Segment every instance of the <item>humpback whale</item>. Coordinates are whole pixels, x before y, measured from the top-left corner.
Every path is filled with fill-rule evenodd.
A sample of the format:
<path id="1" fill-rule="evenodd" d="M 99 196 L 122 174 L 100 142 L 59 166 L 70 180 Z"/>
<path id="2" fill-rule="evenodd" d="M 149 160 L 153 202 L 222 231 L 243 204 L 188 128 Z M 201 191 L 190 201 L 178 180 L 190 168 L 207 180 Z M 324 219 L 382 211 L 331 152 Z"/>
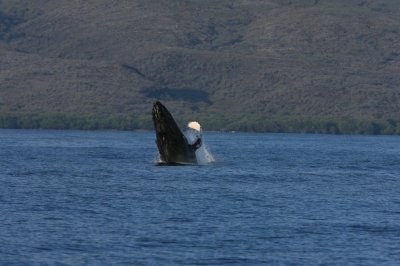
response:
<path id="1" fill-rule="evenodd" d="M 159 152 L 162 164 L 197 164 L 197 160 L 195 152 L 201 145 L 201 138 L 198 138 L 193 144 L 189 144 L 187 139 L 178 126 L 171 114 L 167 109 L 160 101 L 153 102 L 152 117 L 156 134 L 156 142 Z"/>

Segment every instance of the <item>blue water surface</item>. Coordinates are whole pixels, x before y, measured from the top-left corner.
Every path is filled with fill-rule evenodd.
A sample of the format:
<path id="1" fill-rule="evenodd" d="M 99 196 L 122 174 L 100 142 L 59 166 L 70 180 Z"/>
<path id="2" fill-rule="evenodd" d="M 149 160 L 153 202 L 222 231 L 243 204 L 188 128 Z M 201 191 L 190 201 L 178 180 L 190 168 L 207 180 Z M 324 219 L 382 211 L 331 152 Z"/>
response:
<path id="1" fill-rule="evenodd" d="M 0 265 L 291 265 L 398 265 L 400 258 L 400 136 L 339 136 L 323 135 L 224 133 L 204 133 L 206 143 L 216 159 L 215 163 L 203 166 L 156 166 L 157 154 L 154 132 L 118 132 L 19 130 L 0 130 Z"/>

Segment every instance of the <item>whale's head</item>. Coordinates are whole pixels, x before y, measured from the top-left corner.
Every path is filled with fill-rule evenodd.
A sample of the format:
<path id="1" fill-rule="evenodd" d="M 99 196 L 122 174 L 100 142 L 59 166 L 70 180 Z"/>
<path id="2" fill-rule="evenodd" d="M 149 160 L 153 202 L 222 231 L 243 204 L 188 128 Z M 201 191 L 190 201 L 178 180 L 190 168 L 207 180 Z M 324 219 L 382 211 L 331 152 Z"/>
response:
<path id="1" fill-rule="evenodd" d="M 152 114 L 153 121 L 156 134 L 156 141 L 157 145 L 160 155 L 160 159 L 164 162 L 168 163 L 189 162 L 195 162 L 196 159 L 193 151 L 190 151 L 188 143 L 186 138 L 181 131 L 171 114 L 161 102 L 157 101 L 153 103 Z"/>
<path id="2" fill-rule="evenodd" d="M 171 114 L 167 109 L 160 101 L 157 101 L 153 103 L 152 114 L 154 126 L 156 130 L 157 133 L 161 133 L 170 136 L 182 134 L 174 119 Z"/>

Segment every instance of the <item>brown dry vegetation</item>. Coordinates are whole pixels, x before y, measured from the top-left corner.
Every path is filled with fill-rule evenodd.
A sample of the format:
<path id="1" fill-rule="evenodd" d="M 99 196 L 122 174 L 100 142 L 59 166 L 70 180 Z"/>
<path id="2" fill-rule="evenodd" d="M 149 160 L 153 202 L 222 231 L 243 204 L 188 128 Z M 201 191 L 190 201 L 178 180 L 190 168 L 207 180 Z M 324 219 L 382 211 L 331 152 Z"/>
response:
<path id="1" fill-rule="evenodd" d="M 377 119 L 400 121 L 400 2 L 396 0 L 229 0 L 170 0 L 166 1 L 152 0 L 117 1 L 99 0 L 36 0 L 0 0 L 0 113 L 50 113 L 116 115 L 132 114 L 138 117 L 148 117 L 152 102 L 158 98 L 164 101 L 176 117 L 197 119 L 220 118 L 214 128 L 223 127 L 224 121 L 243 120 L 242 129 L 252 129 L 262 121 L 278 117 L 317 119 L 323 118 L 364 120 Z"/>

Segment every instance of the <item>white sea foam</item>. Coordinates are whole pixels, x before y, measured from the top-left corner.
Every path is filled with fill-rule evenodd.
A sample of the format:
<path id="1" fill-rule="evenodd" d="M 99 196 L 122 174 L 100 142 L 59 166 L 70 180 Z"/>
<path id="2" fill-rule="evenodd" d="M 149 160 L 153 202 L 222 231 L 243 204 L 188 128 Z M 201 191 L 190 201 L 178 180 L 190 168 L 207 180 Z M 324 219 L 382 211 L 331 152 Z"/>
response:
<path id="1" fill-rule="evenodd" d="M 202 141 L 202 144 L 200 148 L 196 150 L 196 157 L 199 165 L 206 165 L 210 163 L 215 162 L 215 158 L 214 157 L 209 150 L 207 146 L 204 138 L 201 131 L 193 130 L 195 129 L 188 128 L 185 133 L 185 135 L 187 139 L 190 144 L 195 142 L 197 138 L 201 137 Z"/>
<path id="2" fill-rule="evenodd" d="M 203 143 L 201 147 L 196 151 L 196 154 L 197 160 L 200 165 L 204 165 L 215 162 L 215 158 L 214 157 L 208 149 L 208 147 Z M 204 139 L 203 140 L 204 142 Z"/>

